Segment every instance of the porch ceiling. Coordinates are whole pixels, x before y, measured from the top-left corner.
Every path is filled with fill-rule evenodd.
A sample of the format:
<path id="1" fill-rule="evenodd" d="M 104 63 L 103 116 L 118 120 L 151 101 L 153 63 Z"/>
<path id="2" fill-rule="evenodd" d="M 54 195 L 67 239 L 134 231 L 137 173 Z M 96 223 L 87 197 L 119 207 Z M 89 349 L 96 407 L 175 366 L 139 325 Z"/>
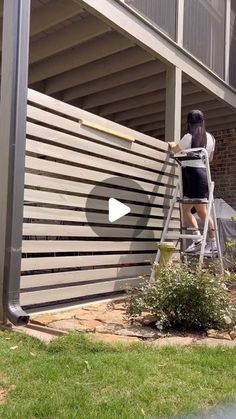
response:
<path id="1" fill-rule="evenodd" d="M 32 0 L 30 54 L 29 86 L 32 88 L 137 130 L 163 139 L 165 122 L 165 74 L 167 66 L 100 20 L 83 9 L 73 0 Z M 184 131 L 186 114 L 190 108 L 200 108 L 205 112 L 208 126 L 210 130 L 236 127 L 236 111 L 217 99 L 184 75 L 183 86 L 182 111 L 182 122 Z"/>

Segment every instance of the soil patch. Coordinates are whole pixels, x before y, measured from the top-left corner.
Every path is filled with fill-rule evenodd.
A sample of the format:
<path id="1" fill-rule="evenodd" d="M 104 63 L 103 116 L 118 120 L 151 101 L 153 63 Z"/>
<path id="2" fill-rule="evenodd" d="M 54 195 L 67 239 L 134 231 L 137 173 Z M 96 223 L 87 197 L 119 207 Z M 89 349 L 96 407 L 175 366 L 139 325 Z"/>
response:
<path id="1" fill-rule="evenodd" d="M 5 390 L 1 388 L 0 389 L 0 405 L 4 403 L 6 399 L 7 394 Z"/>

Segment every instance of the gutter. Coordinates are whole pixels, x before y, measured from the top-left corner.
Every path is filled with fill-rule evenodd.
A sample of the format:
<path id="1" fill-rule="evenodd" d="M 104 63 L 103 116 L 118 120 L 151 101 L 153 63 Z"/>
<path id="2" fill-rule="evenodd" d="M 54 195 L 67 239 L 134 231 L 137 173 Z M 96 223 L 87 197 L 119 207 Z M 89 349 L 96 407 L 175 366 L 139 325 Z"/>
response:
<path id="1" fill-rule="evenodd" d="M 24 201 L 25 148 L 26 136 L 26 126 L 27 106 L 28 72 L 29 38 L 30 16 L 30 0 L 4 0 L 3 17 L 3 32 L 1 72 L 2 76 L 1 85 L 0 119 L 1 133 L 1 147 L 0 162 L 2 181 L 0 185 L 0 322 L 5 323 L 7 318 L 15 325 L 26 325 L 29 320 L 28 314 L 24 312 L 20 305 L 21 248 L 22 244 L 23 211 Z"/>

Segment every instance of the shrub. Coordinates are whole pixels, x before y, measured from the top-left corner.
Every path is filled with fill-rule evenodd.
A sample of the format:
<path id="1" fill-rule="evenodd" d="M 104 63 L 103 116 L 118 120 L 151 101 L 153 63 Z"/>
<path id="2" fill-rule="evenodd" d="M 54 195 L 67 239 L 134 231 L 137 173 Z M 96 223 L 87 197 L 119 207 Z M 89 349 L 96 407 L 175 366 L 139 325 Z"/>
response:
<path id="1" fill-rule="evenodd" d="M 232 239 L 228 239 L 226 243 L 226 247 L 224 257 L 224 263 L 229 271 L 236 272 L 236 240 Z"/>
<path id="2" fill-rule="evenodd" d="M 203 329 L 213 328 L 222 329 L 232 328 L 235 323 L 236 315 L 235 309 L 231 301 L 229 293 L 220 276 L 215 276 L 208 270 L 191 270 L 185 265 L 180 264 L 176 265 L 172 265 L 158 272 L 158 278 L 154 284 L 150 284 L 150 282 L 144 282 L 141 287 L 128 289 L 128 297 L 126 305 L 126 312 L 129 318 L 133 318 L 142 314 L 142 311 L 147 311 L 154 315 L 157 320 L 156 325 L 159 330 L 168 327 L 174 327 L 188 329 L 198 328 Z"/>

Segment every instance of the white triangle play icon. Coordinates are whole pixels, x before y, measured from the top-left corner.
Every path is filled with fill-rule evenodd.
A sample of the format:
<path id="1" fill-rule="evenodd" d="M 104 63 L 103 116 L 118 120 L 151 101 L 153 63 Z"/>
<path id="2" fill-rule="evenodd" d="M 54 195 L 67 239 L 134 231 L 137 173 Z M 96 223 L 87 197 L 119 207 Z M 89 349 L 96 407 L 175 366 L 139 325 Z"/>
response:
<path id="1" fill-rule="evenodd" d="M 118 200 L 114 198 L 110 198 L 109 201 L 109 222 L 113 222 L 121 218 L 129 213 L 130 213 L 131 209 L 126 205 L 122 203 Z"/>

